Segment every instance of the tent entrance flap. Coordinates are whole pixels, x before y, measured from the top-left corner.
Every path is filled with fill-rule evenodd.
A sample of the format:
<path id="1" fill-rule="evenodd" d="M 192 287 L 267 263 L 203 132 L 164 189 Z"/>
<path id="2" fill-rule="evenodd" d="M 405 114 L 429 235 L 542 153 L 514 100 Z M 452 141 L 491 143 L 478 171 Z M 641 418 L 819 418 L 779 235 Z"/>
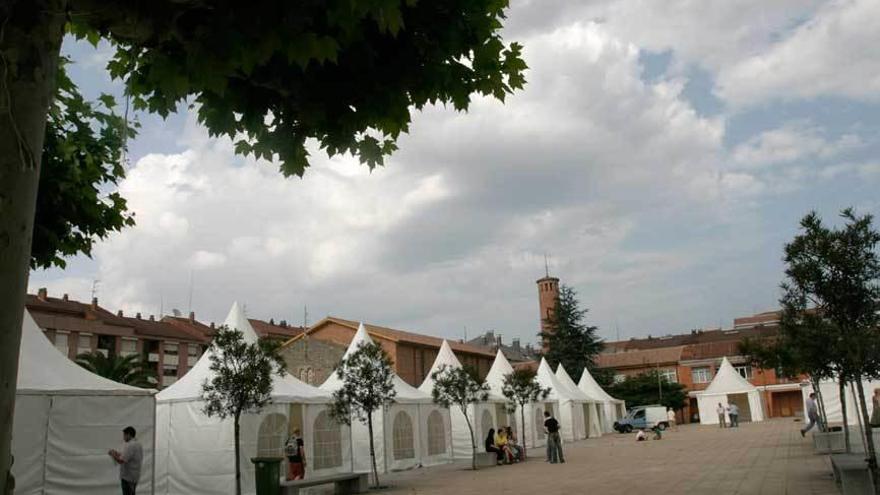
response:
<path id="1" fill-rule="evenodd" d="M 739 409 L 739 415 L 738 422 L 751 422 L 752 418 L 748 394 L 744 393 L 740 393 L 738 394 L 728 394 L 727 397 L 728 404 L 736 404 Z"/>

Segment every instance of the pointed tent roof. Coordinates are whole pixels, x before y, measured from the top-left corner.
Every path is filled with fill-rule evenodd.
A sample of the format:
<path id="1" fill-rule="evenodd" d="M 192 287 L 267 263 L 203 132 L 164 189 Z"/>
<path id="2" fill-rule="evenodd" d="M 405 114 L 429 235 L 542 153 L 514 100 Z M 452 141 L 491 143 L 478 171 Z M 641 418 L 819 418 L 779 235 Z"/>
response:
<path id="1" fill-rule="evenodd" d="M 490 388 L 490 396 L 495 399 L 506 400 L 502 391 L 505 376 L 513 372 L 513 368 L 500 349 L 496 353 L 495 359 L 486 377 L 486 382 Z"/>
<path id="2" fill-rule="evenodd" d="M 559 363 L 555 376 L 560 383 L 568 392 L 571 398 L 580 401 L 594 401 L 587 394 L 580 390 L 571 378 L 561 363 Z"/>
<path id="3" fill-rule="evenodd" d="M 392 373 L 392 379 L 394 388 L 396 392 L 395 402 L 431 402 L 431 397 L 402 380 L 396 373 Z M 343 357 L 345 359 L 355 352 L 362 346 L 375 343 L 370 337 L 362 322 L 358 328 Z M 343 383 L 335 371 L 334 371 L 319 388 L 326 392 L 331 393 L 342 387 Z"/>
<path id="4" fill-rule="evenodd" d="M 750 392 L 758 389 L 741 376 L 733 367 L 726 357 L 724 357 L 716 374 L 709 386 L 703 392 L 703 394 L 711 395 L 716 394 L 743 393 Z"/>
<path id="5" fill-rule="evenodd" d="M 569 399 L 568 393 L 566 393 L 565 387 L 558 380 L 544 357 L 542 358 L 538 368 L 536 377 L 539 383 L 542 387 L 550 387 L 550 392 L 546 400 L 556 401 L 564 399 Z"/>
<path id="6" fill-rule="evenodd" d="M 590 397 L 603 402 L 623 402 L 622 400 L 614 398 L 605 391 L 595 380 L 587 368 L 584 369 L 577 387 Z"/>
<path id="7" fill-rule="evenodd" d="M 211 357 L 214 352 L 214 348 L 209 348 L 183 377 L 157 394 L 157 402 L 170 402 L 194 400 L 201 400 L 202 386 L 205 381 L 214 378 L 214 373 L 211 369 Z M 298 380 L 289 374 L 283 376 L 273 375 L 273 388 L 271 396 L 273 401 L 308 403 L 325 402 L 329 399 L 329 395 L 322 391 Z M 242 331 L 244 341 L 255 344 L 259 338 L 247 319 L 241 306 L 235 301 L 224 323 L 228 328 Z"/>
<path id="8" fill-rule="evenodd" d="M 23 315 L 21 340 L 18 370 L 17 394 L 68 394 L 97 395 L 155 395 L 155 390 L 138 388 L 113 381 L 90 372 L 75 363 L 62 354 L 46 337 L 29 312 L 25 310 Z"/>
<path id="9" fill-rule="evenodd" d="M 424 381 L 418 388 L 421 391 L 426 394 L 430 394 L 433 389 L 434 382 L 432 378 L 433 373 L 440 369 L 441 366 L 446 365 L 455 368 L 461 368 L 462 366 L 460 362 L 453 352 L 447 341 L 444 339 L 441 345 L 440 349 L 436 358 Z"/>

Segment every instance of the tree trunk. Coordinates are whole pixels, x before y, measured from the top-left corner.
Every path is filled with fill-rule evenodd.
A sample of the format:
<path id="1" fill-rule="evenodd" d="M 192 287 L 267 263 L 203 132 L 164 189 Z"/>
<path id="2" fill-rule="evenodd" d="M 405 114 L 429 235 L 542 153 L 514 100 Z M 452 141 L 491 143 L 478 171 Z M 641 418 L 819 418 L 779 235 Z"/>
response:
<path id="1" fill-rule="evenodd" d="M 846 383 L 845 379 L 839 378 L 838 382 L 839 384 L 839 398 L 841 406 L 841 411 L 843 423 L 843 429 L 845 441 L 845 449 L 847 453 L 851 452 L 851 443 L 850 434 L 848 426 L 848 416 L 845 385 Z"/>
<path id="2" fill-rule="evenodd" d="M 868 415 L 867 408 L 862 381 L 858 378 L 856 385 L 858 392 L 859 405 L 862 417 L 867 419 L 864 423 L 864 434 L 867 447 L 867 460 L 872 479 L 874 486 L 874 490 L 875 494 L 880 495 L 880 470 L 877 463 L 875 447 L 873 440 L 872 430 Z"/>
<path id="3" fill-rule="evenodd" d="M 380 482 L 378 477 L 378 473 L 375 455 L 374 444 L 373 431 L 372 412 L 368 412 L 367 415 L 368 425 L 368 429 L 370 445 L 370 453 L 374 482 L 374 488 L 380 488 Z"/>
<path id="4" fill-rule="evenodd" d="M 526 426 L 524 416 L 524 405 L 520 406 L 522 429 L 521 428 L 522 436 L 522 460 L 526 460 L 527 456 L 526 451 L 527 453 L 527 437 Z"/>
<path id="5" fill-rule="evenodd" d="M 234 416 L 234 444 L 235 466 L 235 483 L 236 495 L 241 495 L 242 491 L 241 486 L 240 452 L 240 413 L 236 413 Z"/>
<path id="6" fill-rule="evenodd" d="M 472 470 L 476 470 L 476 455 L 477 449 L 473 429 L 467 413 L 467 406 L 463 406 L 465 407 L 461 407 L 463 413 L 469 430 L 472 447 Z"/>
<path id="7" fill-rule="evenodd" d="M 36 196 L 47 114 L 54 89 L 65 20 L 64 0 L 30 0 L 14 2 L 5 1 L 0 4 L 0 109 L 0 281 L 0 401 L 0 495 L 12 495 L 6 489 L 11 486 L 11 443 L 23 309 L 27 287 Z"/>
<path id="8" fill-rule="evenodd" d="M 827 415 L 825 407 L 824 398 L 820 388 L 820 384 L 819 380 L 813 379 L 811 377 L 811 381 L 818 400 L 819 411 L 823 426 L 827 429 L 828 422 Z"/>

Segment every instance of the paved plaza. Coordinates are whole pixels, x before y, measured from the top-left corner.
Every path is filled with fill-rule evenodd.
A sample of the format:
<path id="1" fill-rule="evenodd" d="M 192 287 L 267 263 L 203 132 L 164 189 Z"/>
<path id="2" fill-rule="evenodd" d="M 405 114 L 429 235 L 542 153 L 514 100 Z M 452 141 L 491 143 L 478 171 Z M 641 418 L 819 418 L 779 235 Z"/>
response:
<path id="1" fill-rule="evenodd" d="M 706 494 L 829 495 L 838 493 L 831 476 L 830 464 L 827 456 L 814 454 L 810 437 L 802 439 L 797 429 L 803 425 L 790 419 L 777 419 L 754 424 L 744 423 L 739 429 L 721 429 L 716 426 L 687 425 L 666 433 L 662 441 L 634 442 L 635 435 L 608 434 L 603 437 L 566 445 L 566 464 L 552 465 L 544 462 L 544 451 L 532 451 L 530 460 L 522 464 L 487 468 L 473 473 L 460 464 L 419 469 L 387 475 L 381 481 L 393 487 L 381 493 L 398 494 L 431 494 L 462 495 L 495 493 L 582 494 Z"/>

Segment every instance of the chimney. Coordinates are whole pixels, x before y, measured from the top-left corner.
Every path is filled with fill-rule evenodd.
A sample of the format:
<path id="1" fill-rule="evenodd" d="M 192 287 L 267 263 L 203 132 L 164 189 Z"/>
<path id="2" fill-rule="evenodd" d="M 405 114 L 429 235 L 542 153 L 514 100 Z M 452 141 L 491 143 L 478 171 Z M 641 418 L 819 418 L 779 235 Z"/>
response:
<path id="1" fill-rule="evenodd" d="M 47 301 L 48 295 L 47 290 L 48 289 L 44 287 L 38 289 L 38 299 L 42 301 Z"/>
<path id="2" fill-rule="evenodd" d="M 149 321 L 155 321 L 154 315 L 151 314 L 149 317 Z"/>
<path id="3" fill-rule="evenodd" d="M 98 306 L 98 299 L 97 297 L 93 297 L 91 301 L 91 309 L 93 310 L 97 310 Z"/>
<path id="4" fill-rule="evenodd" d="M 140 320 L 142 317 L 141 313 L 139 312 L 137 312 L 136 315 L 136 319 Z"/>
<path id="5" fill-rule="evenodd" d="M 119 309 L 121 310 L 118 310 L 117 315 L 119 317 L 123 317 L 123 310 Z"/>
<path id="6" fill-rule="evenodd" d="M 190 322 L 193 323 L 195 322 L 195 313 L 192 311 L 189 312 L 189 317 L 188 317 Z"/>
<path id="7" fill-rule="evenodd" d="M 215 324 L 214 322 L 210 322 L 210 328 L 213 329 L 215 328 Z"/>
<path id="8" fill-rule="evenodd" d="M 282 328 L 286 328 L 287 327 L 287 323 L 286 320 L 281 320 L 280 325 Z"/>
<path id="9" fill-rule="evenodd" d="M 62 300 L 66 302 L 69 300 L 69 297 L 67 293 L 64 293 L 62 297 Z"/>
<path id="10" fill-rule="evenodd" d="M 275 325 L 274 320 L 274 318 L 270 318 L 269 323 L 271 325 Z"/>
<path id="11" fill-rule="evenodd" d="M 516 351 L 520 351 L 521 349 L 520 340 L 519 338 L 516 338 L 512 339 L 512 348 Z"/>
<path id="12" fill-rule="evenodd" d="M 495 336 L 496 349 L 499 348 L 501 348 L 502 344 L 502 337 L 499 333 L 499 335 Z"/>

